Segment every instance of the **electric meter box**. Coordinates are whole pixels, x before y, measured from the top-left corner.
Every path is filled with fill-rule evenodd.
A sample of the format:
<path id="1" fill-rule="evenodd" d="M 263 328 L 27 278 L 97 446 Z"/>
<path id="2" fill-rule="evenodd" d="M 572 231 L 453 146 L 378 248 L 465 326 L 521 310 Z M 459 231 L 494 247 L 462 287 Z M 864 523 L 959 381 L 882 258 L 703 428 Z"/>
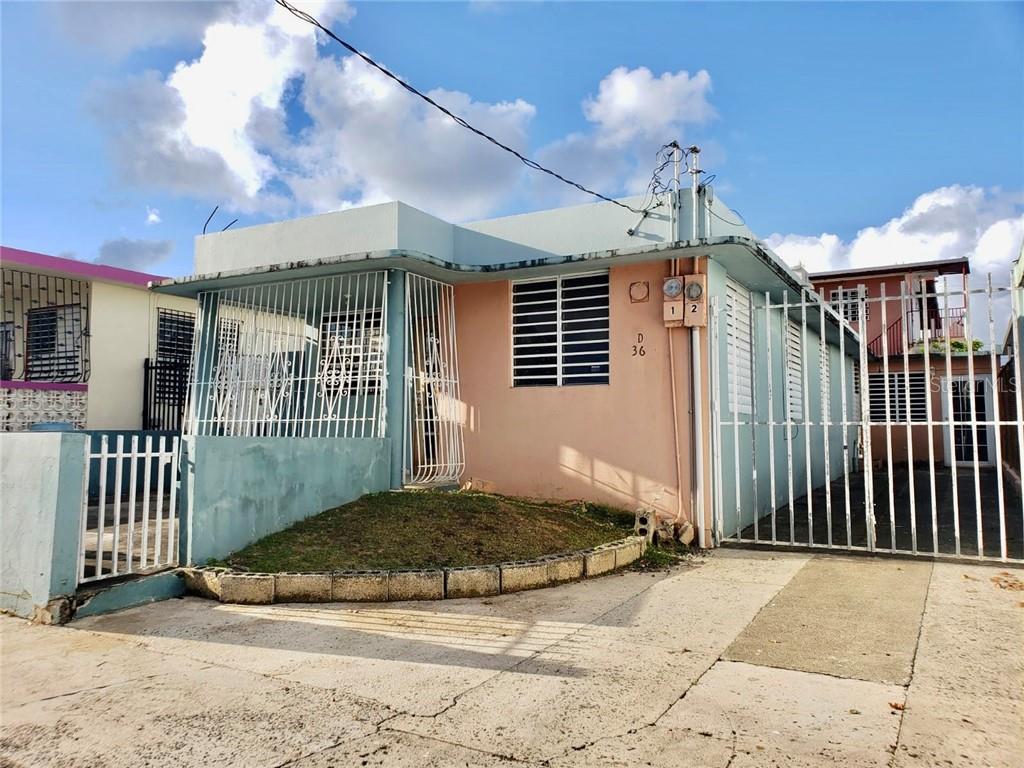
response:
<path id="1" fill-rule="evenodd" d="M 706 275 L 692 275 L 666 277 L 663 287 L 663 317 L 666 327 L 704 327 L 707 323 Z"/>
<path id="2" fill-rule="evenodd" d="M 688 327 L 705 327 L 707 323 L 707 279 L 705 274 L 685 275 L 684 280 L 683 296 L 685 305 L 683 317 L 684 325 Z"/>

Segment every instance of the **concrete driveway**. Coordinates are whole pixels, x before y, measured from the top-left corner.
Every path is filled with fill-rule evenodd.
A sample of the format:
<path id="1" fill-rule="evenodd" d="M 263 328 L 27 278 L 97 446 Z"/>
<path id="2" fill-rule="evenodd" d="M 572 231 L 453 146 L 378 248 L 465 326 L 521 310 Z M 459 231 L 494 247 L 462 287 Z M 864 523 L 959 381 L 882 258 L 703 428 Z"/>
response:
<path id="1" fill-rule="evenodd" d="M 538 592 L 436 603 L 228 606 L 188 597 L 53 628 L 1 617 L 3 715 L 0 764 L 35 766 L 486 766 L 512 764 L 560 766 L 1020 766 L 1024 752 L 1024 571 L 997 567 L 725 550 L 657 574 L 627 573 Z"/>

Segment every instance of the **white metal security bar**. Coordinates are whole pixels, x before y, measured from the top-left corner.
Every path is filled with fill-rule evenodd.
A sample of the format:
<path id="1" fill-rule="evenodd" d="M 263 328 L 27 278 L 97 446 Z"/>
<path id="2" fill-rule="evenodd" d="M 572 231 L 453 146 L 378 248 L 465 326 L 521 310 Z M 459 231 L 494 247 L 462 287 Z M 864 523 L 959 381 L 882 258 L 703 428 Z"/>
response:
<path id="1" fill-rule="evenodd" d="M 609 272 L 603 271 L 570 276 L 515 281 L 511 283 L 512 299 L 512 357 L 513 387 L 608 384 L 610 355 Z"/>
<path id="2" fill-rule="evenodd" d="M 387 274 L 383 271 L 287 281 L 206 292 L 199 294 L 200 317 L 195 337 L 186 433 L 200 435 L 377 438 L 384 437 L 387 333 Z"/>
<path id="3" fill-rule="evenodd" d="M 713 351 L 723 336 L 727 342 L 712 358 L 712 393 L 716 534 L 721 541 L 1024 562 L 1024 500 L 1019 479 L 1024 476 L 1024 412 L 1018 380 L 1020 340 L 1021 289 L 994 286 L 990 275 L 983 288 L 952 284 L 949 277 L 925 291 L 906 282 L 878 286 L 870 297 L 862 284 L 831 290 L 826 298 L 806 292 L 797 302 L 773 301 L 770 294 L 742 296 L 734 287 L 723 303 L 713 298 L 710 331 Z M 753 360 L 743 361 L 748 342 L 754 344 Z"/>
<path id="4" fill-rule="evenodd" d="M 404 446 L 404 480 L 409 486 L 451 483 L 459 480 L 465 465 L 462 427 L 463 421 L 459 386 L 453 286 L 409 273 L 406 282 L 406 370 Z"/>
<path id="5" fill-rule="evenodd" d="M 98 452 L 91 449 L 91 440 L 86 443 L 84 486 L 78 567 L 79 584 L 127 574 L 149 572 L 176 565 L 178 561 L 178 511 L 177 476 L 180 442 L 177 436 L 115 436 L 111 447 L 111 436 L 102 435 Z"/>

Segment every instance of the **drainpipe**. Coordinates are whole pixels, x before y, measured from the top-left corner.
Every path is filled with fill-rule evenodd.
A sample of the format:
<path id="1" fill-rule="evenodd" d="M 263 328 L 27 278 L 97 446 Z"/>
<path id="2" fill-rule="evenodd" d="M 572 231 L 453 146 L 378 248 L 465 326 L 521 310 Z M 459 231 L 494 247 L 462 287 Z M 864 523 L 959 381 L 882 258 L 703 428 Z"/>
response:
<path id="1" fill-rule="evenodd" d="M 681 465 L 681 446 L 679 424 L 674 347 L 674 326 L 667 329 L 668 335 L 669 370 L 671 398 L 673 434 L 677 483 L 677 502 L 674 523 L 678 524 L 683 516 L 683 501 L 681 493 L 683 469 Z M 669 241 L 674 243 L 680 240 L 680 220 L 679 209 L 681 201 L 681 169 L 682 149 L 673 141 L 673 171 L 674 183 L 670 196 L 670 222 Z M 679 261 L 677 257 L 670 260 L 670 276 L 679 276 Z"/>
<path id="2" fill-rule="evenodd" d="M 691 521 L 694 527 L 694 534 L 697 541 L 703 544 L 704 476 L 701 359 L 700 328 L 691 327 L 691 372 L 692 418 L 691 430 L 693 451 L 693 468 Z M 700 198 L 699 179 L 700 171 L 699 156 L 700 148 L 693 145 L 689 150 L 691 160 L 690 165 L 692 200 L 692 239 L 695 243 L 700 238 Z M 698 257 L 694 256 L 694 274 L 699 272 Z"/>

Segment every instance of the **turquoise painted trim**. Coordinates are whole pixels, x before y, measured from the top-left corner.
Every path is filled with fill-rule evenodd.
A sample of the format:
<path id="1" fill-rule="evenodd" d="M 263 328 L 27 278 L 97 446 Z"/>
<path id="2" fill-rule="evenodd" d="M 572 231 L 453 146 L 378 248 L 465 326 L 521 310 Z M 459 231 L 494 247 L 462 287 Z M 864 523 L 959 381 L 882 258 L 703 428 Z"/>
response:
<path id="1" fill-rule="evenodd" d="M 3 501 L 3 511 L 0 515 L 0 608 L 26 618 L 31 618 L 37 609 L 44 609 L 53 598 L 73 595 L 76 585 L 81 512 L 83 496 L 86 435 L 81 433 L 5 433 L 0 454 L 0 497 Z"/>
<path id="2" fill-rule="evenodd" d="M 386 490 L 390 487 L 391 440 L 385 439 L 358 438 L 224 437 L 189 436 L 185 440 L 184 486 L 187 508 L 188 564 L 204 565 L 212 558 L 221 558 L 265 536 L 287 528 L 299 520 L 351 501 L 367 493 Z"/>
<path id="3" fill-rule="evenodd" d="M 74 618 L 82 618 L 178 597 L 185 596 L 185 581 L 177 570 L 162 573 L 118 583 L 100 589 L 86 598 L 84 602 L 76 608 Z"/>
<path id="4" fill-rule="evenodd" d="M 86 434 L 66 433 L 62 435 L 60 451 L 60 469 L 57 481 L 57 502 L 55 511 L 50 583 L 51 596 L 74 594 L 77 587 L 78 558 L 80 546 L 84 483 L 86 442 L 89 438 Z"/>
<path id="5" fill-rule="evenodd" d="M 405 383 L 406 287 L 406 271 L 393 269 L 388 271 L 388 303 L 387 322 L 388 342 L 386 368 L 387 384 L 386 418 L 385 435 L 391 442 L 390 488 L 399 490 L 403 485 L 403 438 L 405 419 Z"/>
<path id="6" fill-rule="evenodd" d="M 378 269 L 397 269 L 426 275 L 450 283 L 483 280 L 515 279 L 631 264 L 707 255 L 730 251 L 764 261 L 790 288 L 797 289 L 800 283 L 790 269 L 758 240 L 744 236 L 724 236 L 561 255 L 552 255 L 507 262 L 482 264 L 456 263 L 415 249 L 397 248 L 355 252 L 329 257 L 301 260 L 186 276 L 153 284 L 151 288 L 156 292 L 195 297 L 199 292 L 228 287 L 290 280 L 297 278 Z"/>

